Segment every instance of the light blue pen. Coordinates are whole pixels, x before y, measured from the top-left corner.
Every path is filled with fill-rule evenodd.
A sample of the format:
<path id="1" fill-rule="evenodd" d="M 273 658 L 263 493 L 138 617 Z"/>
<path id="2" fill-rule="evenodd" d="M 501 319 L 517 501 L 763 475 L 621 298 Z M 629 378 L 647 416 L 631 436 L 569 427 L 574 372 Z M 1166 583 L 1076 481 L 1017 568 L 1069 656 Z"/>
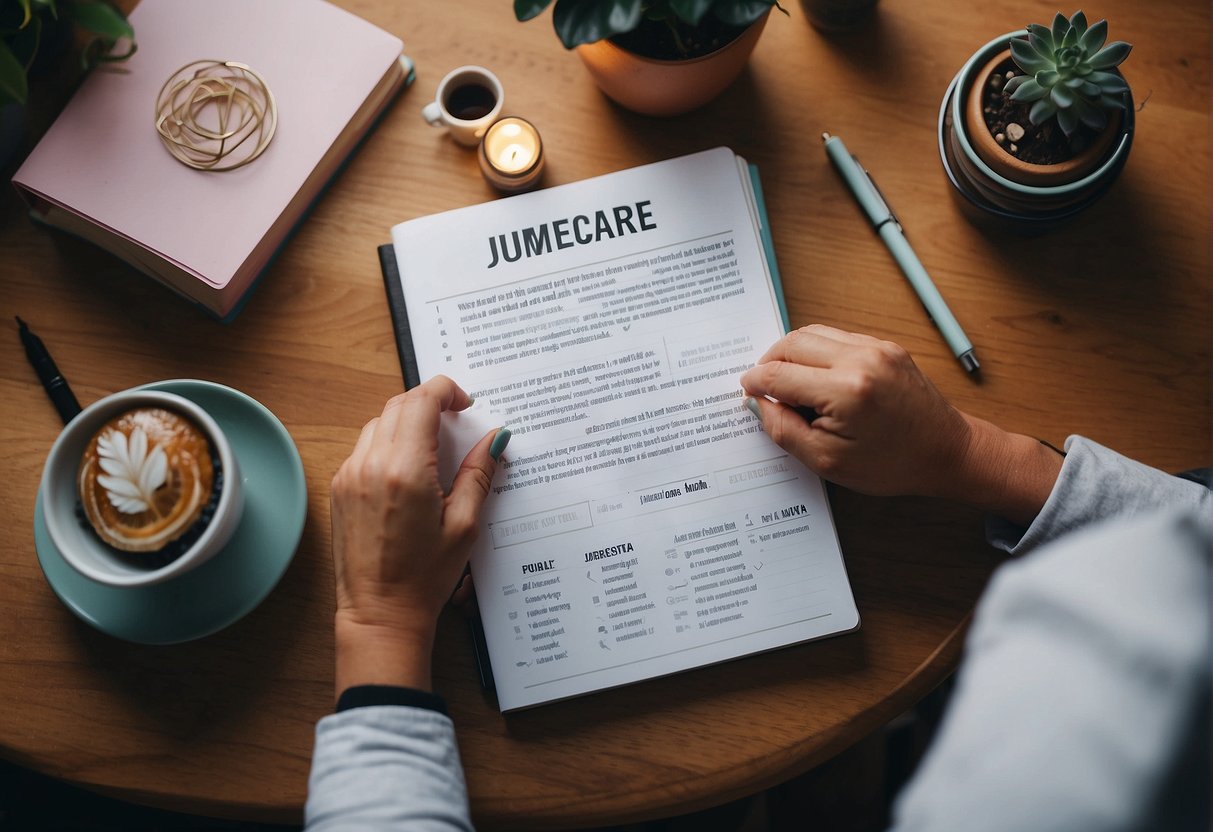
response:
<path id="1" fill-rule="evenodd" d="M 980 366 L 972 345 L 906 239 L 899 221 L 887 204 L 875 183 L 838 137 L 823 132 L 822 136 L 828 156 L 862 207 L 919 298 L 933 322 L 964 369 L 970 373 L 978 372 Z"/>

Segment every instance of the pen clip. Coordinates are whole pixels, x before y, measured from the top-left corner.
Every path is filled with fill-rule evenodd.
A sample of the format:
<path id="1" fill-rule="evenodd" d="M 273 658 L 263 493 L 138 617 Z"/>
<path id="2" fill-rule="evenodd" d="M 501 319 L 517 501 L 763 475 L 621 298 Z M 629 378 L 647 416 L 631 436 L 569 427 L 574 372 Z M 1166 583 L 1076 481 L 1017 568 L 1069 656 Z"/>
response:
<path id="1" fill-rule="evenodd" d="M 852 158 L 859 169 L 862 173 L 866 181 L 871 187 L 873 193 L 888 214 L 887 218 L 875 223 L 874 227 L 878 229 L 888 221 L 893 221 L 900 229 L 902 226 L 897 216 L 889 204 L 887 199 L 873 178 L 856 156 L 852 155 Z"/>

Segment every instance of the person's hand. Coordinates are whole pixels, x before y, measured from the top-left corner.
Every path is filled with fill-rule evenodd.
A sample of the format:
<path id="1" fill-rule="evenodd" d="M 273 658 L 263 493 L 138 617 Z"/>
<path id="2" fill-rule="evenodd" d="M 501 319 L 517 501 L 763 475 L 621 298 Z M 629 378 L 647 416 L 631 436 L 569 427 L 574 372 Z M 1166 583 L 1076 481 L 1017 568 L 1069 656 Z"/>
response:
<path id="1" fill-rule="evenodd" d="M 437 452 L 440 415 L 445 410 L 458 411 L 468 407 L 472 400 L 451 380 L 441 375 L 389 401 L 382 414 L 365 425 L 354 449 L 333 478 L 331 497 L 333 554 L 337 586 L 337 692 L 356 684 L 394 684 L 429 689 L 430 658 L 438 614 L 458 583 L 476 534 L 479 515 L 495 472 L 495 459 L 508 439 L 508 431 L 491 431 L 467 454 L 448 493 L 439 481 Z"/>
<path id="2" fill-rule="evenodd" d="M 919 370 L 907 352 L 894 343 L 815 324 L 790 333 L 773 345 L 754 367 L 741 377 L 742 386 L 758 405 L 763 426 L 772 439 L 826 479 L 870 495 L 936 494 L 937 480 L 948 475 L 969 442 L 969 426 L 961 413 L 951 406 Z M 819 415 L 810 423 L 791 407 L 811 408 Z"/>
<path id="3" fill-rule="evenodd" d="M 811 325 L 782 337 L 740 380 L 752 408 L 773 440 L 825 479 L 868 494 L 940 496 L 959 499 L 1023 522 L 1031 521 L 1045 501 L 1060 469 L 1060 457 L 1031 438 L 1010 434 L 985 421 L 968 416 L 948 403 L 903 348 L 893 343 L 821 325 Z M 792 407 L 811 408 L 818 415 L 809 422 Z"/>

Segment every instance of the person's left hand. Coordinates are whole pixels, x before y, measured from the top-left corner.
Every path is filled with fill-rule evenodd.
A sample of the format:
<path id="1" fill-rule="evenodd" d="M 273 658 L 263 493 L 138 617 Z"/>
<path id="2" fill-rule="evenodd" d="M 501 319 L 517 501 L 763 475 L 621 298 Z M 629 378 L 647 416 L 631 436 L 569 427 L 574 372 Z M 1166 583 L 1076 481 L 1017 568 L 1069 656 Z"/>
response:
<path id="1" fill-rule="evenodd" d="M 354 449 L 335 475 L 331 493 L 333 554 L 337 586 L 337 692 L 356 684 L 396 684 L 428 690 L 430 658 L 438 614 L 459 580 L 476 533 L 480 511 L 489 491 L 496 464 L 489 447 L 500 431 L 491 431 L 467 454 L 448 493 L 438 479 L 438 431 L 441 412 L 464 410 L 472 401 L 451 379 L 439 376 L 389 401 L 382 414 L 365 425 Z"/>

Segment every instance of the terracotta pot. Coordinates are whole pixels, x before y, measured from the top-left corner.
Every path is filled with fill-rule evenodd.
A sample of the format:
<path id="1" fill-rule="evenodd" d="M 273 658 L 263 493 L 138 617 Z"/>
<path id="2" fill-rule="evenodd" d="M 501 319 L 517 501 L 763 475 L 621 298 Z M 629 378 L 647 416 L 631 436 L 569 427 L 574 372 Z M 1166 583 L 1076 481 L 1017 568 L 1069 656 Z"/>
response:
<path id="1" fill-rule="evenodd" d="M 1078 180 L 1095 170 L 1108 153 L 1119 132 L 1122 116 L 1119 110 L 1110 114 L 1109 123 L 1088 147 L 1070 159 L 1056 164 L 1043 165 L 1026 162 L 1013 155 L 998 144 L 984 124 L 983 98 L 995 69 L 1012 58 L 1009 47 L 991 58 L 973 78 L 967 94 L 965 106 L 965 127 L 974 150 L 990 167 L 1003 176 L 1023 184 L 1041 186 L 1058 185 Z"/>
<path id="2" fill-rule="evenodd" d="M 945 172 L 969 217 L 994 220 L 1021 230 L 1046 231 L 1081 212 L 1101 197 L 1123 169 L 1132 143 L 1135 119 L 1131 93 L 1125 93 L 1126 110 L 1109 126 L 1102 153 L 1095 148 L 1093 164 L 1082 170 L 1089 161 L 1083 159 L 1067 173 L 1041 171 L 1047 181 L 1032 178 L 1033 169 L 1056 167 L 1026 165 L 1002 150 L 990 136 L 978 106 L 979 129 L 969 129 L 968 103 L 974 88 L 980 101 L 980 83 L 988 83 L 988 71 L 1000 62 L 1010 40 L 1028 35 L 1022 30 L 995 38 L 972 55 L 950 84 L 939 113 L 939 149 Z M 990 141 L 982 152 L 983 138 Z"/>
<path id="3" fill-rule="evenodd" d="M 753 23 L 736 38 L 710 54 L 689 60 L 669 61 L 644 57 L 623 49 L 608 39 L 578 46 L 576 51 L 600 89 L 609 97 L 627 109 L 646 115 L 669 116 L 683 114 L 706 104 L 726 89 L 743 69 L 769 17 L 768 13 Z"/>

